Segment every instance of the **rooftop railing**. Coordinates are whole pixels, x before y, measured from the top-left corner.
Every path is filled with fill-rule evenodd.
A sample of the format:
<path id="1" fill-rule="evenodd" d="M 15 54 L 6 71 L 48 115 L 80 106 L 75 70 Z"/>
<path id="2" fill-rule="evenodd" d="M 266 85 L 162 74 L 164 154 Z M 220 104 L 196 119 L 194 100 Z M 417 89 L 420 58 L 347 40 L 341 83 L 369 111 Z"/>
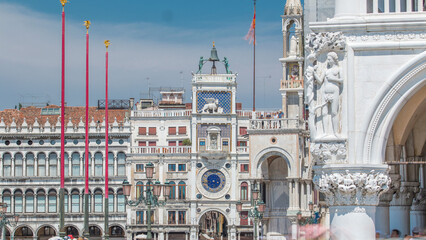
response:
<path id="1" fill-rule="evenodd" d="M 134 110 L 136 111 L 132 111 L 132 117 L 152 118 L 159 117 L 187 117 L 191 116 L 192 110 Z"/>
<path id="2" fill-rule="evenodd" d="M 191 153 L 191 146 L 145 146 L 141 147 L 137 146 L 139 147 L 132 147 L 131 149 L 131 153 L 134 154 L 184 154 Z"/>
<path id="3" fill-rule="evenodd" d="M 256 119 L 254 120 L 250 120 L 250 124 L 249 129 L 252 130 L 271 130 L 290 129 L 298 129 L 300 124 L 299 123 L 299 119 Z"/>
<path id="4" fill-rule="evenodd" d="M 425 12 L 426 10 L 426 4 L 425 0 L 367 0 L 367 13 L 370 14 L 394 13 L 404 13 L 421 12 Z"/>

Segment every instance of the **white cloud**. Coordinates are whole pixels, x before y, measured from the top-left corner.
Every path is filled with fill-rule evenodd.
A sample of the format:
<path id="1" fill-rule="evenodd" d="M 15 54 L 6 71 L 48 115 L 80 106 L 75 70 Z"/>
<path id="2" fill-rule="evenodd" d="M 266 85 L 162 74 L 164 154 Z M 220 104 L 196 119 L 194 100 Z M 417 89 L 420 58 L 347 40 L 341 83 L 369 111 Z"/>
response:
<path id="1" fill-rule="evenodd" d="M 141 92 L 147 92 L 147 77 L 151 78 L 149 86 L 181 86 L 181 77 L 179 73 L 183 70 L 184 84 L 188 91 L 191 79 L 191 71 L 197 71 L 199 56 L 210 56 L 211 41 L 215 41 L 221 59 L 226 55 L 230 61 L 230 69 L 239 73 L 237 100 L 243 103 L 243 108 L 250 108 L 252 101 L 252 46 L 242 39 L 247 30 L 233 24 L 224 28 L 186 29 L 148 23 L 109 24 L 100 22 L 92 23 L 90 34 L 90 81 L 91 105 L 96 105 L 96 100 L 104 98 L 104 60 L 105 48 L 102 42 L 106 39 L 111 39 L 110 54 L 110 98 L 120 99 L 133 97 L 138 98 Z M 59 14 L 54 16 L 42 14 L 17 5 L 0 4 L 0 89 L 1 99 L 0 108 L 13 108 L 20 100 L 20 95 L 49 95 L 52 104 L 60 104 L 60 95 L 61 27 Z M 256 66 L 258 79 L 257 88 L 257 107 L 280 108 L 279 81 L 281 77 L 281 67 L 278 61 L 281 53 L 280 20 L 276 23 L 265 23 L 258 35 Z M 67 17 L 66 32 L 66 100 L 69 105 L 84 105 L 85 71 L 85 30 L 81 22 L 69 21 Z"/>

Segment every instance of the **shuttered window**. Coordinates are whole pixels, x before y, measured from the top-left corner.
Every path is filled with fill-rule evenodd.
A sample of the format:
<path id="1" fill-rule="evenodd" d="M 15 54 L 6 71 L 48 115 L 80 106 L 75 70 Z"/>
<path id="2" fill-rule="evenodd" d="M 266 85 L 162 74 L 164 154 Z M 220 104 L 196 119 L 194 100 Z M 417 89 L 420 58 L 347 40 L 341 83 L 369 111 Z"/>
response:
<path id="1" fill-rule="evenodd" d="M 156 135 L 156 127 L 149 127 L 149 135 Z"/>
<path id="2" fill-rule="evenodd" d="M 168 134 L 171 135 L 176 135 L 176 127 L 169 127 L 168 130 Z"/>
<path id="3" fill-rule="evenodd" d="M 186 133 L 186 126 L 182 126 L 178 128 L 178 131 L 179 135 L 185 135 Z"/>
<path id="4" fill-rule="evenodd" d="M 146 135 L 146 127 L 139 127 L 139 135 Z"/>

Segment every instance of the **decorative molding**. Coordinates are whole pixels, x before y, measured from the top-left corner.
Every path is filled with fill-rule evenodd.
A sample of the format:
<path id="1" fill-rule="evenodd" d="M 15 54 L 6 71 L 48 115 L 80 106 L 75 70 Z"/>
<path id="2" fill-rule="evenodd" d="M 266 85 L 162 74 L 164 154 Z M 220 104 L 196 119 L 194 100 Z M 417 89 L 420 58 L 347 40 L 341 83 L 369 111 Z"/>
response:
<path id="1" fill-rule="evenodd" d="M 366 157 L 371 159 L 371 155 L 373 140 L 377 132 L 380 123 L 382 123 L 384 117 L 387 109 L 394 107 L 394 104 L 390 104 L 393 99 L 401 99 L 400 92 L 406 92 L 406 90 L 402 90 L 402 88 L 406 87 L 407 82 L 414 76 L 418 73 L 425 69 L 426 69 L 426 63 L 423 63 L 404 75 L 404 77 L 398 81 L 389 89 L 388 89 L 386 94 L 381 100 L 379 105 L 376 109 L 368 127 L 367 131 L 367 136 L 365 141 L 366 143 Z M 395 96 L 398 95 L 398 97 Z"/>
<path id="2" fill-rule="evenodd" d="M 307 55 L 314 53 L 318 55 L 321 53 L 333 51 L 340 51 L 344 50 L 346 43 L 346 38 L 343 34 L 342 32 L 323 32 L 319 33 L 311 33 L 306 37 L 305 46 L 305 51 L 309 51 Z"/>
<path id="3" fill-rule="evenodd" d="M 315 142 L 311 143 L 310 148 L 310 150 L 314 159 L 314 161 L 318 164 L 322 164 L 343 163 L 347 163 L 347 144 L 346 140 L 341 140 L 343 141 L 320 142 Z"/>
<path id="4" fill-rule="evenodd" d="M 329 206 L 350 205 L 378 205 L 380 195 L 388 190 L 391 182 L 391 180 L 387 173 L 380 172 L 376 173 L 373 169 L 370 173 L 360 172 L 351 173 L 348 169 L 343 173 L 332 173 L 330 174 L 322 172 L 321 174 L 315 174 L 314 181 L 316 188 L 326 196 L 326 202 Z"/>
<path id="5" fill-rule="evenodd" d="M 368 34 L 362 33 L 364 34 L 345 34 L 346 38 L 349 42 L 365 42 L 370 41 L 368 42 L 387 41 L 409 41 L 422 40 L 426 39 L 426 34 L 423 32 L 400 32 L 388 33 L 390 32 L 383 33 L 379 33 L 375 32 L 375 33 Z"/>

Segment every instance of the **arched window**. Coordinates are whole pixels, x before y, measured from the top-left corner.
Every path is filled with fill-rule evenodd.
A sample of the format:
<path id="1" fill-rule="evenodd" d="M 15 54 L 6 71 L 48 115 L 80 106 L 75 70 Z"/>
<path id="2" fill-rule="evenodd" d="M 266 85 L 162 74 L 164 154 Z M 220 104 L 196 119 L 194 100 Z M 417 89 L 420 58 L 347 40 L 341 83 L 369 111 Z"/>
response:
<path id="1" fill-rule="evenodd" d="M 117 154 L 117 172 L 118 176 L 124 176 L 126 174 L 125 171 L 126 157 L 124 153 L 121 152 Z"/>
<path id="2" fill-rule="evenodd" d="M 75 152 L 75 153 L 72 154 L 72 176 L 80 176 L 80 154 Z"/>
<path id="3" fill-rule="evenodd" d="M 40 153 L 37 155 L 38 167 L 38 176 L 42 176 L 40 177 L 46 176 L 46 155 L 44 153 Z"/>
<path id="4" fill-rule="evenodd" d="M 185 199 L 186 191 L 186 186 L 185 182 L 181 181 L 180 181 L 178 185 L 178 199 Z"/>
<path id="5" fill-rule="evenodd" d="M 49 156 L 49 176 L 57 176 L 57 171 L 58 167 L 57 169 L 58 158 L 56 153 L 50 153 Z"/>
<path id="6" fill-rule="evenodd" d="M 89 234 L 91 238 L 100 237 L 102 236 L 102 233 L 99 227 L 95 226 L 90 226 L 89 229 Z"/>
<path id="7" fill-rule="evenodd" d="M 109 212 L 113 212 L 114 210 L 114 193 L 113 189 L 109 189 L 108 194 L 108 208 Z"/>
<path id="8" fill-rule="evenodd" d="M 241 197 L 240 195 L 241 200 L 248 200 L 248 184 L 246 182 L 242 182 L 244 183 L 241 183 Z"/>
<path id="9" fill-rule="evenodd" d="M 169 185 L 171 186 L 169 197 L 169 199 L 176 199 L 176 186 L 175 182 L 171 181 L 170 183 L 169 181 Z"/>
<path id="10" fill-rule="evenodd" d="M 14 193 L 14 211 L 17 213 L 22 213 L 23 211 L 23 194 L 21 190 L 16 190 Z"/>
<path id="11" fill-rule="evenodd" d="M 75 189 L 71 191 L 71 212 L 76 213 L 80 212 L 80 197 L 79 190 Z"/>
<path id="12" fill-rule="evenodd" d="M 43 190 L 38 190 L 37 193 L 37 212 L 41 213 L 46 212 L 46 198 L 45 191 Z"/>
<path id="13" fill-rule="evenodd" d="M 119 238 L 124 238 L 125 233 L 124 232 L 123 228 L 122 228 L 119 226 L 112 226 L 111 228 L 110 226 L 110 230 L 109 232 L 110 236 L 116 237 Z"/>
<path id="14" fill-rule="evenodd" d="M 92 157 L 90 152 L 89 151 L 88 158 L 88 166 L 89 166 L 88 168 L 89 176 L 92 176 Z M 84 167 L 85 165 L 85 161 L 86 161 L 85 157 L 85 153 L 83 153 L 83 157 Z M 83 168 L 84 170 L 83 176 L 85 176 L 85 167 Z"/>
<path id="15" fill-rule="evenodd" d="M 114 154 L 111 152 L 109 152 L 108 155 L 108 176 L 114 176 Z"/>
<path id="16" fill-rule="evenodd" d="M 19 228 L 15 231 L 15 238 L 20 239 L 30 239 L 28 238 L 33 237 L 33 233 L 31 229 L 25 226 L 23 226 Z"/>
<path id="17" fill-rule="evenodd" d="M 12 212 L 11 211 L 11 192 L 8 190 L 4 190 L 2 194 L 2 202 L 6 203 L 8 205 L 7 212 L 8 213 Z"/>
<path id="18" fill-rule="evenodd" d="M 69 212 L 69 195 L 67 190 L 64 190 L 64 210 L 65 212 Z"/>
<path id="19" fill-rule="evenodd" d="M 56 191 L 52 189 L 53 190 L 49 190 L 48 197 L 48 211 L 49 213 L 53 213 L 57 212 L 57 193 Z"/>
<path id="20" fill-rule="evenodd" d="M 32 153 L 27 153 L 26 156 L 26 176 L 34 176 L 34 154 Z"/>
<path id="21" fill-rule="evenodd" d="M 8 177 L 11 176 L 11 154 L 7 153 L 3 154 L 3 175 L 4 177 Z"/>
<path id="22" fill-rule="evenodd" d="M 27 190 L 25 194 L 25 212 L 30 213 L 34 212 L 34 192 L 31 190 Z"/>
<path id="23" fill-rule="evenodd" d="M 68 153 L 64 153 L 64 174 L 65 176 L 69 176 L 69 157 Z"/>
<path id="24" fill-rule="evenodd" d="M 94 193 L 94 204 L 95 204 L 94 208 L 95 212 L 101 212 L 103 211 L 102 207 L 103 209 L 103 201 L 101 200 L 103 200 L 102 196 L 103 198 L 102 190 L 98 189 L 96 189 Z"/>
<path id="25" fill-rule="evenodd" d="M 117 194 L 117 212 L 125 212 L 125 195 L 124 197 L 123 191 L 122 189 L 118 189 Z"/>
<path id="26" fill-rule="evenodd" d="M 99 152 L 95 154 L 95 176 L 103 176 L 103 154 Z"/>
<path id="27" fill-rule="evenodd" d="M 16 155 L 15 153 L 15 160 L 14 158 L 15 164 L 15 176 L 23 176 L 23 155 L 21 153 L 17 153 Z"/>
<path id="28" fill-rule="evenodd" d="M 144 186 L 143 187 L 143 182 L 137 182 L 136 187 L 136 199 L 139 199 L 140 195 L 143 194 L 143 190 Z"/>

